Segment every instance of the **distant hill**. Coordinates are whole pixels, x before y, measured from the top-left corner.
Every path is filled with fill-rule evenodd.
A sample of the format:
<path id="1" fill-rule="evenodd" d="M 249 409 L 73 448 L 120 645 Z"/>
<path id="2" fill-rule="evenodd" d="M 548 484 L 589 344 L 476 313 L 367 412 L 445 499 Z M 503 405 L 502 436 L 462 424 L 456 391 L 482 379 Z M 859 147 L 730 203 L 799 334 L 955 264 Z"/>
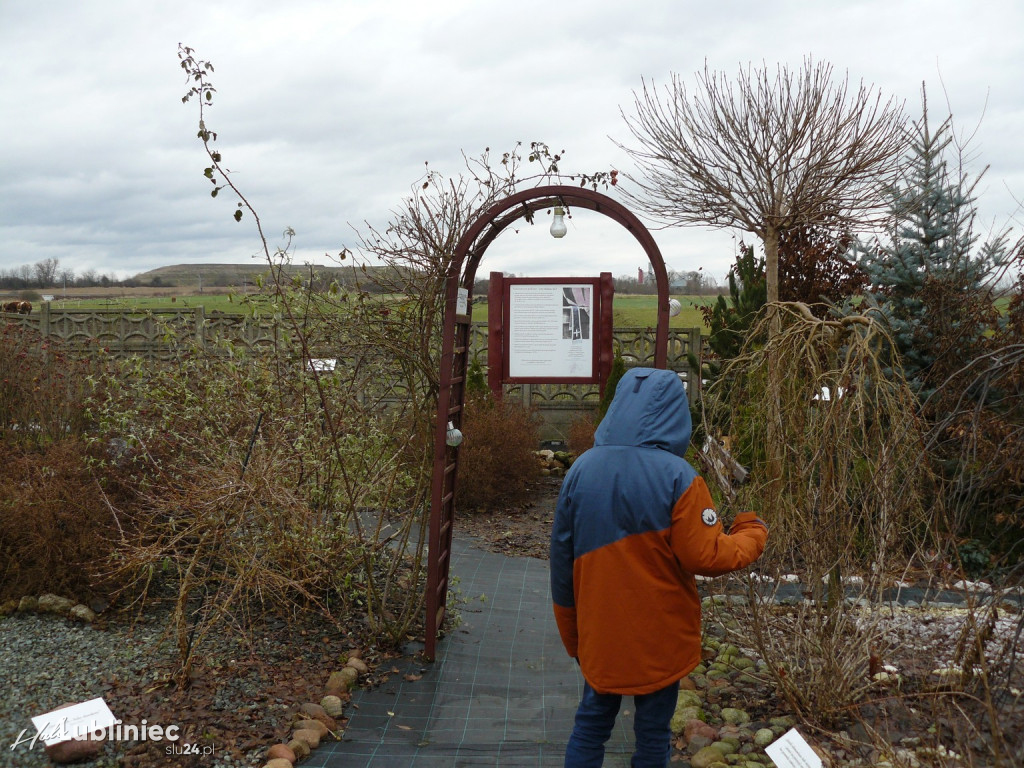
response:
<path id="1" fill-rule="evenodd" d="M 271 273 L 267 264 L 204 264 L 181 264 L 161 267 L 137 274 L 131 278 L 131 282 L 140 285 L 163 287 L 172 287 L 239 288 L 245 285 L 252 287 L 260 277 L 267 281 Z M 352 282 L 353 276 L 353 266 L 288 265 L 282 270 L 289 280 L 298 274 L 304 281 L 309 279 L 311 270 L 320 280 L 327 281 L 336 280 L 342 283 Z M 366 271 L 372 280 L 373 273 L 383 268 L 371 268 Z"/>

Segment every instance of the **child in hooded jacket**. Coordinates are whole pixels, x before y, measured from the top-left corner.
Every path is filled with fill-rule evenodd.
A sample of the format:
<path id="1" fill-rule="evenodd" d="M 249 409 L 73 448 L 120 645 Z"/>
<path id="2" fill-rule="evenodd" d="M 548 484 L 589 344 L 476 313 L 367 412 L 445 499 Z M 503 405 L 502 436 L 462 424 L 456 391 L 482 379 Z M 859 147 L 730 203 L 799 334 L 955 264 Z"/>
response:
<path id="1" fill-rule="evenodd" d="M 566 474 L 557 505 L 550 547 L 551 592 L 557 625 L 567 653 L 578 660 L 586 684 L 566 753 L 567 767 L 600 766 L 624 694 L 634 696 L 635 749 L 632 768 L 665 767 L 670 755 L 670 721 L 675 708 L 679 682 L 701 662 L 701 605 L 694 575 L 717 576 L 746 567 L 760 556 L 767 539 L 767 525 L 751 511 L 739 514 L 726 534 L 704 481 L 684 458 L 691 436 L 691 422 L 685 387 L 673 371 L 634 367 L 619 380 L 613 401 L 595 433 L 594 447 L 581 455 Z"/>

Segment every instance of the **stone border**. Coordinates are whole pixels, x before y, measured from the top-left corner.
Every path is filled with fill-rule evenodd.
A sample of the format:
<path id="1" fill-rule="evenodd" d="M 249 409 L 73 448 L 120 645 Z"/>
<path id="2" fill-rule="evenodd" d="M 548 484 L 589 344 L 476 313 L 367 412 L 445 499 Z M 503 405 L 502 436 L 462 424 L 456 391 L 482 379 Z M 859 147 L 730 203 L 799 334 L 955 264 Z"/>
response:
<path id="1" fill-rule="evenodd" d="M 359 678 L 370 673 L 370 667 L 361 657 L 361 653 L 356 650 L 349 653 L 344 667 L 331 673 L 324 688 L 323 695 L 319 703 L 308 702 L 301 705 L 293 717 L 290 727 L 291 733 L 288 741 L 271 746 L 267 751 L 262 768 L 290 768 L 307 757 L 327 738 L 340 739 L 345 731 L 337 721 L 343 717 L 345 706 L 351 697 L 350 691 L 358 685 Z"/>
<path id="2" fill-rule="evenodd" d="M 62 616 L 91 624 L 97 619 L 97 612 L 84 604 L 76 603 L 72 600 L 50 593 L 46 593 L 39 596 L 23 596 L 20 601 L 10 600 L 0 604 L 0 617 L 16 613 L 35 613 L 52 614 Z"/>

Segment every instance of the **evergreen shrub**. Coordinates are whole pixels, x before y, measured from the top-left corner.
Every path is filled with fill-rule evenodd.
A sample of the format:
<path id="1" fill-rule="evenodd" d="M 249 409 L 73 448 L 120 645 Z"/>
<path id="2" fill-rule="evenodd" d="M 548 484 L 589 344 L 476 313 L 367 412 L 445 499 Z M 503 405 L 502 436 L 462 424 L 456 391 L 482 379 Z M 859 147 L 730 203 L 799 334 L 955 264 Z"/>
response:
<path id="1" fill-rule="evenodd" d="M 607 411 L 614 397 L 618 383 L 626 371 L 626 367 L 625 362 L 621 355 L 617 354 L 614 359 L 598 408 L 598 413 L 594 426 L 600 423 Z"/>

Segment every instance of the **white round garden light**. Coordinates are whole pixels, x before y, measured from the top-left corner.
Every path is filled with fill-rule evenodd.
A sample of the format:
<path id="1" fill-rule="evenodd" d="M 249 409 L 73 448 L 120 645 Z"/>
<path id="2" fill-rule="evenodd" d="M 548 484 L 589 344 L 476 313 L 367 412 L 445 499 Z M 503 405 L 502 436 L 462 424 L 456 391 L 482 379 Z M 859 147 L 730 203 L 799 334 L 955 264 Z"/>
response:
<path id="1" fill-rule="evenodd" d="M 549 232 L 555 238 L 563 238 L 567 232 L 567 227 L 564 218 L 564 209 L 560 206 L 556 206 L 553 211 L 553 219 Z"/>
<path id="2" fill-rule="evenodd" d="M 449 421 L 448 423 L 446 437 L 446 444 L 451 447 L 456 447 L 460 445 L 463 440 L 463 435 L 461 431 L 454 426 L 453 422 Z"/>

